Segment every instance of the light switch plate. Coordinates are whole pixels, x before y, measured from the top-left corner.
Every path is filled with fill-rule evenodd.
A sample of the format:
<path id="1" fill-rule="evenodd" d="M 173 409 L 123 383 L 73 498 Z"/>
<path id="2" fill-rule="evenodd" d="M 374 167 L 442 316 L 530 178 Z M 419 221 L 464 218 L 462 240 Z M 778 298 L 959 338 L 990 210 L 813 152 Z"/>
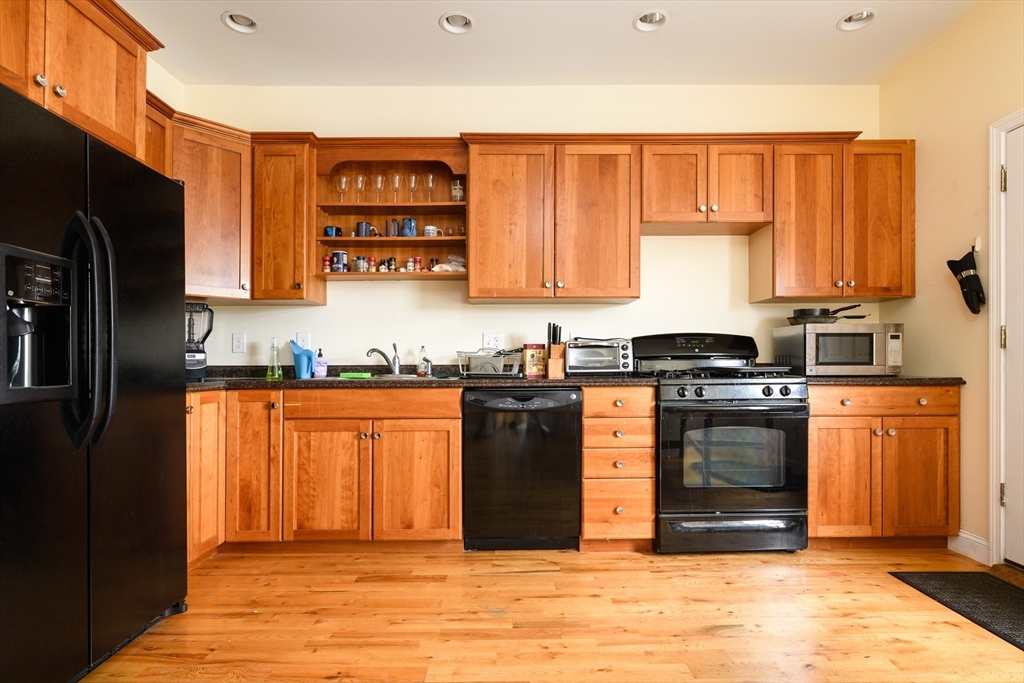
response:
<path id="1" fill-rule="evenodd" d="M 246 333 L 232 333 L 232 353 L 246 353 Z"/>
<path id="2" fill-rule="evenodd" d="M 487 332 L 482 333 L 482 345 L 484 348 L 503 349 L 503 333 Z"/>
<path id="3" fill-rule="evenodd" d="M 297 332 L 295 339 L 297 344 L 305 349 L 309 349 L 311 342 L 311 334 L 308 332 Z"/>

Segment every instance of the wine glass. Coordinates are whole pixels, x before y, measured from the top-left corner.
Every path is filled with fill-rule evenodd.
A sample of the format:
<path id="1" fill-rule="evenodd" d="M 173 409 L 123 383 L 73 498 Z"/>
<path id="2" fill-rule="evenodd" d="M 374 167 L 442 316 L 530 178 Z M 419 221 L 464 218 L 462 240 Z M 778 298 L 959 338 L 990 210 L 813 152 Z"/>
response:
<path id="1" fill-rule="evenodd" d="M 375 192 L 376 192 L 376 201 L 379 203 L 380 194 L 384 187 L 385 181 L 385 175 L 379 173 L 374 175 L 373 179 Z"/>
<path id="2" fill-rule="evenodd" d="M 428 202 L 432 201 L 431 197 L 432 191 L 434 185 L 435 175 L 432 173 L 425 174 L 425 179 L 428 195 Z"/>
<path id="3" fill-rule="evenodd" d="M 366 178 L 364 175 L 360 174 L 356 176 L 355 183 L 356 183 L 357 203 L 362 201 L 361 197 L 363 192 L 365 188 Z"/>
<path id="4" fill-rule="evenodd" d="M 400 187 L 402 177 L 400 173 L 393 171 L 389 175 L 391 185 L 393 192 L 393 199 L 394 203 L 397 203 L 397 193 Z"/>
<path id="5" fill-rule="evenodd" d="M 340 194 L 340 200 L 343 204 L 345 200 L 345 194 L 347 190 L 349 182 L 349 177 L 343 174 L 339 176 L 337 184 Z"/>
<path id="6" fill-rule="evenodd" d="M 410 173 L 408 179 L 409 195 L 409 199 L 410 203 L 413 202 L 413 193 L 416 187 L 418 178 L 417 174 L 413 173 Z"/>

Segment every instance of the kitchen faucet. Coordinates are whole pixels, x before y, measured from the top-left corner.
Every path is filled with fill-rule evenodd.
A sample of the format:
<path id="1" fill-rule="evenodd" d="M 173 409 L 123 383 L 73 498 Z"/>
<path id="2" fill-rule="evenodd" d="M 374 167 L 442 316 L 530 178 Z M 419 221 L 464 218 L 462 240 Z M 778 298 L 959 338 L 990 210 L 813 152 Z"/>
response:
<path id="1" fill-rule="evenodd" d="M 366 356 L 371 357 L 375 352 L 381 355 L 386 362 L 392 374 L 396 375 L 400 374 L 400 358 L 397 349 L 397 343 L 393 343 L 395 354 L 390 360 L 383 351 L 377 348 L 372 348 L 367 352 Z"/>

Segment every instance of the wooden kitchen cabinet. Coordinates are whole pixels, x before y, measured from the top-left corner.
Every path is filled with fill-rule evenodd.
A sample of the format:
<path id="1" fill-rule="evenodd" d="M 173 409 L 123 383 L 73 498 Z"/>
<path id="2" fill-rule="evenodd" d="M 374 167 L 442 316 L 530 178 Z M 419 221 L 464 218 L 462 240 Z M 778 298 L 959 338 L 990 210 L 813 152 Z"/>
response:
<path id="1" fill-rule="evenodd" d="M 855 141 L 843 144 L 779 144 L 775 146 L 775 223 L 754 233 L 750 239 L 750 302 L 788 299 L 860 297 L 874 299 L 906 297 L 915 295 L 914 232 L 914 141 Z"/>
<path id="2" fill-rule="evenodd" d="M 251 182 L 251 153 L 248 132 L 178 112 L 173 115 L 173 177 L 183 181 L 185 189 L 185 273 L 187 296 L 232 299 L 246 299 L 250 298 Z"/>
<path id="3" fill-rule="evenodd" d="M 145 156 L 146 54 L 164 46 L 112 0 L 3 0 L 0 4 L 0 82 L 66 119 L 100 139 L 141 160 Z"/>
<path id="4" fill-rule="evenodd" d="M 187 556 L 190 567 L 213 552 L 224 541 L 225 521 L 226 416 L 227 400 L 225 391 L 188 392 L 186 400 L 187 484 L 187 523 L 188 531 Z"/>
<path id="5" fill-rule="evenodd" d="M 582 141 L 562 144 L 535 144 L 526 140 L 504 143 L 488 136 L 463 134 L 470 144 L 468 235 L 469 299 L 479 302 L 507 299 L 605 299 L 625 301 L 639 297 L 640 145 Z"/>
<path id="6" fill-rule="evenodd" d="M 226 517 L 225 541 L 282 541 L 282 392 L 271 390 L 241 390 L 228 392 L 227 403 Z"/>
<path id="7" fill-rule="evenodd" d="M 773 144 L 643 144 L 642 222 L 649 223 L 749 224 L 746 228 L 728 231 L 748 233 L 773 220 Z M 715 230 L 690 231 L 686 234 L 708 234 Z"/>
<path id="8" fill-rule="evenodd" d="M 272 134 L 253 135 L 252 224 L 252 260 L 253 300 L 281 300 L 326 304 L 326 281 L 315 277 L 322 265 L 316 242 L 315 198 L 316 186 L 315 151 L 311 142 L 278 142 L 283 136 Z"/>
<path id="9" fill-rule="evenodd" d="M 810 415 L 808 444 L 809 496 L 809 536 L 814 537 L 921 536 L 953 536 L 959 532 L 959 386 L 901 387 L 809 386 Z"/>
<path id="10" fill-rule="evenodd" d="M 145 154 L 144 161 L 146 165 L 169 177 L 173 177 L 173 125 L 172 120 L 175 113 L 173 109 L 159 98 L 147 91 L 146 98 Z"/>

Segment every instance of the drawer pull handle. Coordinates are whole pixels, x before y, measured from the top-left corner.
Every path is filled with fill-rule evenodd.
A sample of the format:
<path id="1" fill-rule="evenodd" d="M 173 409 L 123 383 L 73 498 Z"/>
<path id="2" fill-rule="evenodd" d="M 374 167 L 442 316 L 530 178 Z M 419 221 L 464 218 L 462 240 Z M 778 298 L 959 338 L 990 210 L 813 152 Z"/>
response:
<path id="1" fill-rule="evenodd" d="M 621 399 L 617 399 L 614 404 L 615 404 L 616 407 L 621 407 L 625 404 L 624 403 Z"/>
<path id="2" fill-rule="evenodd" d="M 623 468 L 625 463 L 621 460 L 619 460 L 614 463 L 615 468 Z"/>
<path id="3" fill-rule="evenodd" d="M 927 398 L 920 398 L 918 402 L 921 406 L 927 405 L 928 401 Z"/>
<path id="4" fill-rule="evenodd" d="M 614 434 L 615 438 L 620 438 L 624 436 L 624 432 L 621 430 L 616 430 Z"/>
<path id="5" fill-rule="evenodd" d="M 883 430 L 880 428 L 874 430 L 875 435 L 879 436 L 883 435 Z"/>
<path id="6" fill-rule="evenodd" d="M 616 515 L 622 515 L 624 512 L 624 508 L 620 506 L 616 507 L 614 511 Z"/>
<path id="7" fill-rule="evenodd" d="M 271 402 L 270 407 L 272 410 L 276 410 L 279 406 L 278 402 Z"/>
<path id="8" fill-rule="evenodd" d="M 190 415 L 194 413 L 194 407 L 192 406 L 187 406 L 186 409 L 186 414 Z"/>
<path id="9" fill-rule="evenodd" d="M 847 406 L 851 405 L 851 399 L 847 398 L 845 398 L 841 400 L 842 405 Z"/>
<path id="10" fill-rule="evenodd" d="M 373 438 L 376 440 L 378 440 L 382 438 L 382 434 L 380 432 L 376 432 L 373 434 Z"/>
<path id="11" fill-rule="evenodd" d="M 896 434 L 896 430 L 892 428 L 890 428 L 887 432 L 889 436 L 893 436 Z"/>
<path id="12" fill-rule="evenodd" d="M 368 438 L 368 436 L 369 436 L 367 432 L 361 432 L 360 435 L 360 439 L 364 440 Z"/>

